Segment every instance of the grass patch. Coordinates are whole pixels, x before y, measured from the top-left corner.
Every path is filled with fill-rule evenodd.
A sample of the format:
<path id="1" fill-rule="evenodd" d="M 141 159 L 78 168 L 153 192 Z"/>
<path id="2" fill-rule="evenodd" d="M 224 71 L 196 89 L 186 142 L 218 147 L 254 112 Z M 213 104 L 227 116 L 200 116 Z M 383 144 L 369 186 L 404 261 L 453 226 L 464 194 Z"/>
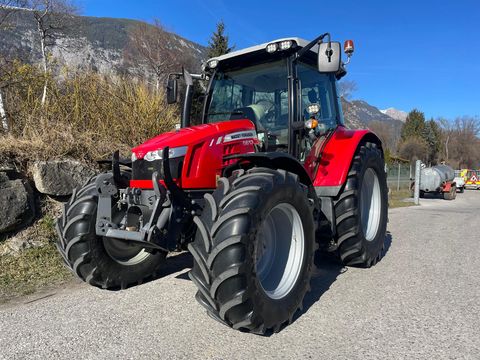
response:
<path id="1" fill-rule="evenodd" d="M 389 197 L 389 206 L 390 208 L 394 208 L 411 206 L 415 205 L 413 201 L 403 201 L 406 199 L 411 198 L 411 192 L 408 190 L 400 190 L 398 191 L 392 191 L 392 192 Z"/>
<path id="2" fill-rule="evenodd" d="M 40 247 L 24 249 L 17 253 L 0 256 L 0 303 L 15 297 L 30 294 L 43 287 L 61 283 L 72 278 L 72 274 L 66 269 L 53 241 L 56 235 L 54 228 L 54 216 L 47 214 L 33 225 L 17 236 L 21 236 L 26 238 L 35 239 L 36 245 L 40 244 Z"/>
<path id="3" fill-rule="evenodd" d="M 8 255 L 0 257 L 0 302 L 4 302 L 13 297 L 30 294 L 43 287 L 60 283 L 69 279 L 73 276 L 64 266 L 60 256 L 54 244 L 51 242 L 39 248 L 27 249 L 23 251 L 18 255 Z"/>

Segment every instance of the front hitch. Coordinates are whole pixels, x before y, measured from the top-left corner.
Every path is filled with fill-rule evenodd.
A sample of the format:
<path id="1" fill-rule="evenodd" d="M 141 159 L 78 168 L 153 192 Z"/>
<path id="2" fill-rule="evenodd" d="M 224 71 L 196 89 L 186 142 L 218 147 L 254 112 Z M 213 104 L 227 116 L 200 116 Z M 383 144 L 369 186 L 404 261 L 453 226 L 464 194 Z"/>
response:
<path id="1" fill-rule="evenodd" d="M 152 181 L 157 183 L 155 190 L 155 202 L 148 222 L 137 231 L 129 231 L 127 224 L 117 224 L 112 221 L 113 198 L 118 197 L 119 193 L 115 179 L 115 175 L 111 173 L 102 174 L 98 176 L 95 184 L 97 189 L 98 201 L 96 227 L 96 234 L 99 236 L 104 236 L 121 241 L 125 241 L 145 248 L 158 250 L 168 252 L 168 241 L 160 230 L 165 226 L 171 213 L 171 209 L 163 206 L 167 200 L 166 190 L 161 188 L 158 184 L 158 174 L 155 172 L 152 176 Z M 127 196 L 135 196 L 129 187 L 123 192 Z M 128 209 L 125 215 L 128 216 Z M 130 204 L 125 204 L 131 208 Z"/>
<path id="2" fill-rule="evenodd" d="M 97 236 L 103 236 L 141 246 L 148 249 L 164 251 L 166 252 L 170 249 L 175 249 L 185 227 L 202 208 L 189 198 L 187 194 L 176 184 L 172 177 L 169 161 L 169 148 L 165 147 L 163 151 L 163 178 L 165 186 L 160 183 L 157 172 L 152 173 L 153 191 L 127 187 L 119 169 L 118 152 L 114 154 L 112 162 L 112 173 L 106 173 L 98 176 L 95 184 L 98 196 L 98 201 L 96 225 L 96 232 Z M 115 205 L 127 208 L 124 219 L 118 224 L 113 221 L 113 209 Z M 140 228 L 131 223 L 130 217 L 136 214 L 142 220 Z M 113 201 L 121 195 L 120 199 L 115 202 Z M 151 202 L 152 197 L 155 201 Z"/>

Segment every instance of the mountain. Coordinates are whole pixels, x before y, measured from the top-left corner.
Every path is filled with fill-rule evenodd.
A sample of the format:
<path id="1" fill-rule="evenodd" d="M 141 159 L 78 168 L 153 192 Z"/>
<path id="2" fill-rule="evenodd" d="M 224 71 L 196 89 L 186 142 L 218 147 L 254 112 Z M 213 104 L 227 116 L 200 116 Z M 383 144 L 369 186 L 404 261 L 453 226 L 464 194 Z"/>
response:
<path id="1" fill-rule="evenodd" d="M 394 108 L 387 108 L 389 109 L 381 110 L 380 110 L 382 113 L 391 117 L 394 119 L 399 120 L 403 122 L 405 122 L 408 115 L 408 113 L 404 111 L 399 110 Z"/>
<path id="2" fill-rule="evenodd" d="M 149 72 L 148 67 L 138 56 L 132 55 L 130 47 L 131 31 L 140 25 L 145 26 L 142 22 L 134 20 L 109 18 L 101 18 L 69 15 L 62 17 L 62 26 L 58 32 L 58 39 L 51 49 L 54 59 L 61 64 L 67 64 L 71 67 L 82 69 L 91 69 L 103 74 L 121 74 L 133 69 L 138 71 L 135 67 L 144 67 L 143 72 Z M 11 58 L 18 58 L 28 63 L 36 63 L 41 61 L 40 39 L 32 11 L 28 10 L 17 10 L 8 17 L 8 22 L 3 24 L 0 28 L 0 53 Z M 201 63 L 206 57 L 206 48 L 198 44 L 183 38 L 174 33 L 167 32 L 167 50 L 176 54 L 176 58 L 191 59 L 191 63 L 196 64 L 200 68 Z M 0 8 L 0 19 L 5 13 L 5 9 Z M 54 22 L 55 16 L 60 17 L 60 15 L 51 15 Z M 153 25 L 145 25 L 149 27 L 153 29 Z"/>
<path id="3" fill-rule="evenodd" d="M 402 122 L 380 111 L 377 107 L 373 106 L 362 100 L 355 100 L 349 101 L 343 98 L 342 99 L 342 106 L 346 125 L 352 128 L 364 128 L 369 126 L 373 122 L 381 122 L 390 125 L 395 128 L 400 128 L 403 126 Z"/>

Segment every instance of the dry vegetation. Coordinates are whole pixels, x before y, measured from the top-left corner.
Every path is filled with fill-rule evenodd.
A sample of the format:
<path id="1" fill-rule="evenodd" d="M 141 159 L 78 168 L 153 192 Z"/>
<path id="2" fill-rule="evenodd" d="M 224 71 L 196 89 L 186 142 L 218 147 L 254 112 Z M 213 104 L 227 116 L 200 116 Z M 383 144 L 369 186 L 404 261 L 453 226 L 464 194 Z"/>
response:
<path id="1" fill-rule="evenodd" d="M 39 219 L 31 226 L 16 234 L 14 238 L 28 239 L 27 246 L 36 246 L 33 248 L 26 248 L 21 251 L 11 252 L 9 248 L 9 241 L 5 242 L 0 242 L 0 303 L 5 302 L 15 297 L 32 293 L 41 288 L 58 284 L 70 280 L 72 275 L 63 264 L 61 257 L 54 244 L 56 236 L 54 219 L 58 214 L 60 210 L 59 204 L 47 198 L 42 201 L 41 208 L 41 212 L 47 215 Z"/>
<path id="2" fill-rule="evenodd" d="M 86 72 L 70 72 L 64 68 L 60 77 L 49 77 L 49 96 L 46 104 L 42 106 L 41 99 L 45 77 L 37 67 L 14 62 L 8 65 L 8 71 L 4 71 L 1 79 L 6 108 L 9 130 L 0 134 L 0 157 L 7 157 L 25 160 L 69 157 L 89 162 L 106 157 L 118 148 L 127 156 L 130 148 L 160 133 L 171 130 L 178 119 L 178 108 L 165 105 L 163 90 L 158 91 L 141 82 L 119 77 L 115 78 L 108 78 L 98 74 Z"/>

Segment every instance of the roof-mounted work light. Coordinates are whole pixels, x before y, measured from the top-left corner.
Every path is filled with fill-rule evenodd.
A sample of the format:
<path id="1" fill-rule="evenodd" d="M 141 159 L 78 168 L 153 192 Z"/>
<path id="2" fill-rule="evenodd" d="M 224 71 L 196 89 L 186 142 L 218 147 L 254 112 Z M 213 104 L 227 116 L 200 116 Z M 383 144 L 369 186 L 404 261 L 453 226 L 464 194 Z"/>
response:
<path id="1" fill-rule="evenodd" d="M 278 44 L 276 43 L 272 43 L 267 45 L 266 50 L 269 53 L 273 53 L 278 50 Z"/>
<path id="2" fill-rule="evenodd" d="M 297 43 L 293 40 L 283 40 L 277 42 L 268 44 L 266 47 L 266 51 L 269 53 L 273 53 L 277 51 L 282 51 L 290 49 L 295 47 Z"/>
<path id="3" fill-rule="evenodd" d="M 208 67 L 212 69 L 216 68 L 218 65 L 219 61 L 215 59 L 211 60 L 208 63 Z"/>
<path id="4" fill-rule="evenodd" d="M 284 40 L 286 41 L 281 41 L 279 44 L 280 51 L 281 50 L 286 50 L 292 47 L 293 43 L 292 40 Z"/>

